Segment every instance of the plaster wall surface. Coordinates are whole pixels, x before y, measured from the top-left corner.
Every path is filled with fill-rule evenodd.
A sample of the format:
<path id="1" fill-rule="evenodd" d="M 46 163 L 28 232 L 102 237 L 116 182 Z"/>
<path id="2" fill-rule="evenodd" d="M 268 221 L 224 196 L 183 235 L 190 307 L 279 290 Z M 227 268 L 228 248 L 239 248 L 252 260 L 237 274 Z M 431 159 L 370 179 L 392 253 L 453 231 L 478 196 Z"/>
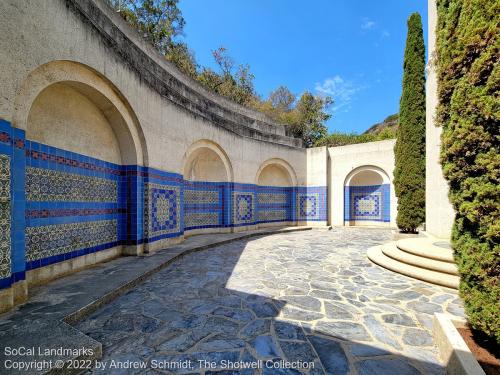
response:
<path id="1" fill-rule="evenodd" d="M 330 159 L 329 186 L 330 190 L 329 200 L 329 204 L 331 208 L 329 212 L 330 222 L 333 225 L 344 225 L 344 187 L 347 179 L 351 177 L 356 178 L 354 173 L 357 169 L 366 168 L 372 168 L 380 173 L 384 184 L 390 184 L 390 226 L 396 226 L 397 201 L 392 183 L 393 183 L 394 157 L 394 148 L 395 140 L 386 140 L 382 141 L 328 148 L 328 152 Z M 366 178 L 359 175 L 357 178 Z"/>
<path id="2" fill-rule="evenodd" d="M 438 104 L 437 87 L 437 77 L 436 68 L 432 60 L 435 54 L 436 44 L 436 34 L 437 12 L 435 0 L 428 0 L 428 26 L 429 60 L 427 64 L 426 99 L 426 231 L 434 236 L 442 238 L 450 238 L 454 217 L 454 212 L 448 198 L 448 184 L 443 175 L 442 171 L 442 167 L 440 163 L 441 129 L 435 125 L 435 112 Z"/>
<path id="3" fill-rule="evenodd" d="M 184 177 L 185 179 L 193 181 L 211 181 L 215 182 L 219 181 L 229 181 L 229 176 L 227 175 L 225 165 L 218 155 L 213 151 L 207 148 L 203 148 L 198 150 L 191 161 L 189 166 L 187 167 L 188 173 Z"/>
<path id="4" fill-rule="evenodd" d="M 114 133 L 103 113 L 87 98 L 72 87 L 62 84 L 54 84 L 43 91 L 35 100 L 30 110 L 26 135 L 28 139 L 34 140 L 44 144 L 48 144 L 71 151 L 86 155 L 91 155 L 102 160 L 118 164 L 122 163 L 119 145 Z"/>
<path id="5" fill-rule="evenodd" d="M 283 167 L 273 164 L 274 165 L 269 165 L 264 168 L 260 173 L 258 180 L 258 185 L 269 186 L 292 186 L 293 184 L 291 179 L 287 171 Z"/>
<path id="6" fill-rule="evenodd" d="M 328 162 L 328 151 L 327 147 L 316 147 L 307 149 L 307 185 L 314 186 L 327 186 Z"/>
<path id="7" fill-rule="evenodd" d="M 0 117 L 12 122 L 13 126 L 26 130 L 28 113 L 38 93 L 33 85 L 26 85 L 27 80 L 38 82 L 41 87 L 62 80 L 71 80 L 71 72 L 67 72 L 67 77 L 55 77 L 39 67 L 58 61 L 69 61 L 78 63 L 91 72 L 88 80 L 109 82 L 124 104 L 136 119 L 139 129 L 134 136 L 143 144 L 143 159 L 138 163 L 170 172 L 182 173 L 184 153 L 191 144 L 201 139 L 208 139 L 220 145 L 226 152 L 233 165 L 235 182 L 252 183 L 261 163 L 270 158 L 281 158 L 287 160 L 296 172 L 299 185 L 306 185 L 306 173 L 305 149 L 298 147 L 298 140 L 286 137 L 284 127 L 266 123 L 262 115 L 241 107 L 222 98 L 215 97 L 181 74 L 163 59 L 115 14 L 99 1 L 76 1 L 50 0 L 38 3 L 34 6 L 30 0 L 3 2 L 0 14 L 0 49 L 10 52 L 0 55 L 0 86 L 2 94 L 0 101 Z M 116 38 L 112 43 L 124 42 L 120 39 L 122 33 L 157 64 L 156 69 L 162 69 L 187 86 L 174 87 L 186 92 L 172 93 L 172 87 L 153 87 L 145 81 L 144 76 L 147 72 L 137 71 L 121 56 L 123 45 L 111 45 L 98 30 L 82 21 L 81 9 L 91 11 L 91 5 L 98 8 L 104 13 L 94 21 L 102 23 L 108 33 Z M 190 99 L 205 100 L 202 104 L 211 115 L 204 117 L 189 110 L 188 104 L 179 103 L 180 99 L 169 100 L 174 94 L 185 95 Z M 230 123 L 228 119 L 248 123 L 247 128 Z M 76 147 L 69 141 L 58 146 L 64 148 Z"/>
<path id="8" fill-rule="evenodd" d="M 350 186 L 361 186 L 376 185 L 380 185 L 384 183 L 384 179 L 382 177 L 379 173 L 372 171 L 368 170 L 361 173 L 359 173 L 353 176 L 349 183 Z"/>

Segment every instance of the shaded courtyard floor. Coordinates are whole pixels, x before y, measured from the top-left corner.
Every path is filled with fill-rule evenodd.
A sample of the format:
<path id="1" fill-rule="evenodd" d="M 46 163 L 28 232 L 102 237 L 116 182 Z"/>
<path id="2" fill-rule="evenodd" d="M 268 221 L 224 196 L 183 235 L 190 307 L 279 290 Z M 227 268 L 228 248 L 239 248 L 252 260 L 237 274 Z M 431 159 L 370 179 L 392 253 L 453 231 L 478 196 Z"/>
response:
<path id="1" fill-rule="evenodd" d="M 103 362 L 143 361 L 152 364 L 189 365 L 185 368 L 170 369 L 173 373 L 268 374 L 438 374 L 444 372 L 431 337 L 432 317 L 435 312 L 446 312 L 463 317 L 461 303 L 455 291 L 425 283 L 393 273 L 371 263 L 365 255 L 368 248 L 391 240 L 391 231 L 380 229 L 335 228 L 330 231 L 313 231 L 276 234 L 255 239 L 238 241 L 187 255 L 77 324 L 77 328 L 103 344 Z M 261 359 L 263 368 L 220 372 L 224 365 L 260 364 Z M 284 364 L 307 368 L 284 369 Z M 136 373 L 157 373 L 149 368 Z M 116 372 L 133 373 L 131 369 Z M 208 361 L 217 368 L 208 368 Z M 104 373 L 114 373 L 108 367 Z M 199 360 L 207 360 L 201 366 Z"/>

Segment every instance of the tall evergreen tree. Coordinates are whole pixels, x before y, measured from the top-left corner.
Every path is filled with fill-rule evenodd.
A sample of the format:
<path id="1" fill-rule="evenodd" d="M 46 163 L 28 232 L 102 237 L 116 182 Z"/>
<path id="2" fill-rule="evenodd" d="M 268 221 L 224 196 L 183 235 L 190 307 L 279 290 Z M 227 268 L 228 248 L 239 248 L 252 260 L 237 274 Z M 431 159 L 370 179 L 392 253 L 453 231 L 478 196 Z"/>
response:
<path id="1" fill-rule="evenodd" d="M 500 35 L 498 31 L 500 20 L 500 2 L 477 0 L 438 0 L 437 49 L 438 95 L 437 124 L 442 127 L 441 159 L 444 175 L 448 181 L 450 189 L 449 198 L 455 210 L 455 219 L 452 234 L 452 243 L 460 275 L 460 292 L 469 321 L 474 328 L 482 330 L 500 343 L 500 107 L 500 61 L 499 57 Z"/>
<path id="2" fill-rule="evenodd" d="M 425 51 L 421 18 L 418 13 L 413 13 L 408 20 L 408 31 L 405 50 L 402 95 L 400 100 L 399 125 L 395 149 L 395 160 L 394 180 L 395 190 L 398 201 L 397 225 L 402 231 L 413 232 L 425 219 Z"/>

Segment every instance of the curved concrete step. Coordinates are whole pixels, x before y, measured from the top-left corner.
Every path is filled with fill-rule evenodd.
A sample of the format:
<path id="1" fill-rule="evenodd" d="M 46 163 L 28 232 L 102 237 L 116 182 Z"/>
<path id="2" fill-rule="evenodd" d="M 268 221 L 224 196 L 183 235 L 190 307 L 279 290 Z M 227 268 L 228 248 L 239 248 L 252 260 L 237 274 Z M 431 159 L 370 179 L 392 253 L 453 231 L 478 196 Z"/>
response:
<path id="1" fill-rule="evenodd" d="M 426 269 L 458 276 L 458 270 L 455 264 L 420 256 L 409 253 L 404 251 L 397 247 L 395 243 L 389 243 L 382 246 L 382 252 L 387 256 L 403 263 Z"/>
<path id="2" fill-rule="evenodd" d="M 400 262 L 385 255 L 382 251 L 382 246 L 376 246 L 369 249 L 367 253 L 369 259 L 378 265 L 398 273 L 424 281 L 451 288 L 458 289 L 459 281 L 459 277 L 457 276 L 430 270 L 421 268 Z"/>
<path id="3" fill-rule="evenodd" d="M 446 241 L 438 241 L 427 238 L 408 238 L 396 242 L 396 246 L 401 250 L 414 255 L 427 258 L 450 263 L 455 263 L 452 249 Z"/>

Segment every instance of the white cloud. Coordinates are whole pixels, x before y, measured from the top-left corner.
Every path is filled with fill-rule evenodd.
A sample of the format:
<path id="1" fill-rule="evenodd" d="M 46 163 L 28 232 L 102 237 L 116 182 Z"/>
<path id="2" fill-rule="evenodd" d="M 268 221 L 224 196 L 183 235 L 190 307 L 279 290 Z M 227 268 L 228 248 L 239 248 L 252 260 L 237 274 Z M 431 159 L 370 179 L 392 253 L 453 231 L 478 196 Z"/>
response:
<path id="1" fill-rule="evenodd" d="M 391 34 L 386 30 L 383 30 L 381 34 L 381 38 L 386 38 L 390 37 Z"/>
<path id="2" fill-rule="evenodd" d="M 361 29 L 366 30 L 372 29 L 375 25 L 376 24 L 373 20 L 369 20 L 371 19 L 365 17 L 365 18 L 362 19 Z"/>
<path id="3" fill-rule="evenodd" d="M 340 111 L 342 109 L 346 112 L 350 109 L 350 105 L 356 94 L 360 91 L 366 88 L 366 86 L 360 85 L 348 80 L 344 79 L 338 75 L 326 79 L 321 83 L 316 83 L 315 90 L 321 95 L 326 95 L 330 96 L 334 99 L 334 103 L 331 109 L 332 112 Z"/>

